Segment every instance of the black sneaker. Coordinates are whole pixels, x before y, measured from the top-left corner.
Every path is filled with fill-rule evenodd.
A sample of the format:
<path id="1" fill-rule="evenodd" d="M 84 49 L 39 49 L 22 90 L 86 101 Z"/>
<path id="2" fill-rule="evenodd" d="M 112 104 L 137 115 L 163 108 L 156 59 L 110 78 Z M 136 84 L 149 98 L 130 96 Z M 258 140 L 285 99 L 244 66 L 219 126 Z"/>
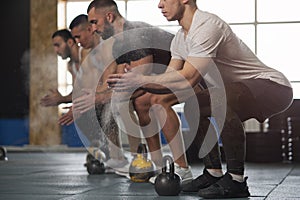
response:
<path id="1" fill-rule="evenodd" d="M 239 182 L 232 179 L 232 176 L 228 173 L 227 173 L 223 176 L 224 177 L 214 184 L 206 188 L 198 190 L 198 194 L 199 196 L 205 198 L 238 198 L 249 197 L 250 195 L 247 184 L 246 179 L 247 181 L 247 177 L 246 176 L 244 182 Z"/>
<path id="2" fill-rule="evenodd" d="M 215 183 L 223 177 L 215 177 L 210 174 L 205 168 L 203 171 L 203 174 L 197 177 L 197 178 L 186 184 L 182 185 L 182 191 L 185 192 L 197 192 L 201 189 L 208 187 L 213 184 Z"/>

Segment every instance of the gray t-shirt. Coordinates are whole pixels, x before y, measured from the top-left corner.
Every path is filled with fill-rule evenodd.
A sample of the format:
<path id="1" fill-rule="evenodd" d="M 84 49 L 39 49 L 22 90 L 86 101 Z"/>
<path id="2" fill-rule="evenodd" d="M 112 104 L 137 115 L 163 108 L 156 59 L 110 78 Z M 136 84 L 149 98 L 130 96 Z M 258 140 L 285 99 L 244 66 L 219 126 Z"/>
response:
<path id="1" fill-rule="evenodd" d="M 222 77 L 224 84 L 232 82 L 239 82 L 245 79 L 268 79 L 282 85 L 291 87 L 290 83 L 282 73 L 274 69 L 267 66 L 262 62 L 258 58 L 233 32 L 228 24 L 215 15 L 198 9 L 194 15 L 191 27 L 186 37 L 182 29 L 179 30 L 172 41 L 171 48 L 172 59 L 186 60 L 190 57 L 211 57 L 213 60 Z M 200 73 L 205 76 L 205 72 Z"/>
<path id="2" fill-rule="evenodd" d="M 117 63 L 130 63 L 130 61 L 135 61 L 145 57 L 149 55 L 153 55 L 153 62 L 161 64 L 163 65 L 154 65 L 157 66 L 153 68 L 153 73 L 160 73 L 164 72 L 171 58 L 170 47 L 174 35 L 166 31 L 143 22 L 136 22 L 126 21 L 124 25 L 122 33 L 114 36 L 116 40 L 113 47 L 113 53 Z"/>

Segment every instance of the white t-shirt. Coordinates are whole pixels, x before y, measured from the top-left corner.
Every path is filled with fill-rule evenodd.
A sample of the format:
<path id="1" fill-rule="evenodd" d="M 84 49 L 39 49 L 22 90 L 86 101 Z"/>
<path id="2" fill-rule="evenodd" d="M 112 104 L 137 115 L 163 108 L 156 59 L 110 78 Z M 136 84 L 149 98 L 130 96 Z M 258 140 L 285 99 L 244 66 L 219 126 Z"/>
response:
<path id="1" fill-rule="evenodd" d="M 72 74 L 73 74 L 78 78 L 82 77 L 83 71 L 81 67 L 82 61 L 82 53 L 83 47 L 79 46 L 78 52 L 79 60 L 79 64 L 80 62 L 79 67 L 78 69 L 75 62 L 72 63 L 72 67 L 71 71 L 72 69 Z"/>
<path id="2" fill-rule="evenodd" d="M 172 58 L 183 60 L 187 60 L 188 57 L 211 57 L 222 76 L 224 84 L 232 82 L 238 82 L 245 79 L 267 79 L 286 86 L 291 87 L 290 83 L 282 73 L 274 69 L 267 66 L 259 60 L 255 54 L 233 33 L 229 25 L 217 16 L 213 14 L 197 9 L 193 17 L 193 20 L 189 31 L 185 38 L 183 29 L 180 29 L 175 36 L 171 44 L 171 50 Z"/>

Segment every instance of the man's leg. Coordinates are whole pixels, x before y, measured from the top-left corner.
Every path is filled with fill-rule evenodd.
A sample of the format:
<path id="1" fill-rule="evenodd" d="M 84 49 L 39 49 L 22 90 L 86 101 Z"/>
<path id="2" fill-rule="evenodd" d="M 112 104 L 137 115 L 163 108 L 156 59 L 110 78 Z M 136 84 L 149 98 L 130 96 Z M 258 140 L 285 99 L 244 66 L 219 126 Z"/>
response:
<path id="1" fill-rule="evenodd" d="M 97 110 L 97 114 L 101 129 L 105 136 L 108 142 L 108 146 L 110 159 L 106 161 L 107 166 L 111 168 L 117 168 L 122 167 L 128 163 L 128 162 L 125 157 L 123 150 L 122 145 L 120 141 L 119 128 L 113 116 L 111 110 L 111 106 L 109 102 L 108 104 L 106 104 L 102 105 L 102 109 Z"/>
<path id="2" fill-rule="evenodd" d="M 85 142 L 86 147 L 89 153 L 93 155 L 94 157 L 95 150 L 100 148 L 103 152 L 104 152 L 105 156 L 104 160 L 109 159 L 109 157 L 108 142 L 103 134 L 101 134 L 101 130 L 99 124 L 99 122 L 97 118 L 96 113 L 93 109 L 90 110 L 84 113 L 78 118 L 74 122 L 76 126 L 83 135 L 87 138 L 89 142 Z"/>
<path id="3" fill-rule="evenodd" d="M 239 83 L 234 83 L 226 86 L 227 105 L 226 112 L 226 116 L 221 134 L 222 141 L 226 160 L 227 167 L 227 171 L 225 175 L 219 180 L 214 184 L 206 188 L 198 190 L 198 194 L 202 197 L 208 198 L 239 197 L 247 197 L 250 195 L 248 189 L 246 181 L 244 178 L 245 144 L 245 134 L 243 126 L 241 119 L 241 116 L 248 118 L 255 116 L 255 109 L 252 106 L 256 103 L 254 98 L 251 93 L 248 87 L 243 84 Z M 246 107 L 252 107 L 251 109 Z"/>
<path id="4" fill-rule="evenodd" d="M 153 109 L 157 118 L 158 122 L 159 122 L 165 137 L 169 145 L 174 158 L 175 163 L 177 163 L 180 167 L 187 168 L 188 166 L 186 156 L 186 152 L 182 134 L 181 129 L 181 122 L 177 114 L 172 107 L 174 105 L 178 103 L 177 97 L 173 94 L 163 95 L 157 95 L 151 94 L 151 105 L 154 106 Z"/>
<path id="5" fill-rule="evenodd" d="M 173 155 L 175 164 L 175 172 L 180 175 L 184 182 L 190 181 L 192 179 L 192 175 L 191 170 L 187 162 L 185 151 L 185 146 L 184 144 L 180 126 L 180 121 L 176 112 L 172 109 L 172 105 L 175 105 L 178 101 L 175 95 L 171 94 L 165 95 L 157 95 L 148 93 L 143 96 L 145 101 L 136 101 L 136 110 L 140 117 L 139 119 L 148 144 L 150 151 L 154 150 L 156 152 L 152 152 L 151 156 L 158 167 L 162 166 L 162 156 L 160 139 L 159 134 L 159 127 L 161 127 Z M 151 177 L 150 182 L 154 183 L 156 177 Z M 152 118 L 153 120 L 152 124 L 149 126 Z"/>
<path id="6" fill-rule="evenodd" d="M 128 141 L 130 149 L 131 154 L 134 156 L 136 155 L 138 147 L 141 142 L 141 131 L 139 126 L 138 118 L 134 110 L 133 102 L 131 100 L 130 102 L 129 109 L 131 121 L 133 121 L 134 122 L 136 126 L 134 126 L 134 130 L 129 131 L 131 132 L 126 133 L 128 138 Z M 124 124 L 125 128 L 125 130 L 130 130 L 130 127 L 127 127 L 126 129 L 126 124 Z"/>
<path id="7" fill-rule="evenodd" d="M 208 145 L 203 143 L 204 139 L 207 134 L 209 126 L 212 126 L 211 121 L 208 119 L 211 115 L 210 100 L 210 96 L 207 90 L 202 92 L 200 96 L 198 92 L 198 98 L 192 98 L 188 99 L 185 103 L 184 109 L 184 113 L 187 121 L 189 125 L 189 129 L 188 138 L 186 138 L 187 143 L 197 146 L 195 154 L 196 153 L 199 159 L 199 155 L 202 145 Z M 213 144 L 208 144 L 210 151 L 202 158 L 205 167 L 202 174 L 200 175 L 191 182 L 189 184 L 183 185 L 183 192 L 198 192 L 200 189 L 205 188 L 217 182 L 223 175 L 220 154 L 218 142 L 217 133 L 212 133 L 214 134 L 209 136 L 213 137 L 217 137 L 214 139 L 215 143 Z M 197 112 L 197 106 L 199 109 L 200 113 Z"/>
<path id="8" fill-rule="evenodd" d="M 139 123 L 140 126 L 146 140 L 150 154 L 151 154 L 151 158 L 155 165 L 159 168 L 162 166 L 162 154 L 160 140 L 159 133 L 158 135 L 159 128 L 156 120 L 152 113 L 150 113 L 150 109 L 151 105 L 150 102 L 151 94 L 149 93 L 145 93 L 145 94 L 135 99 L 134 104 L 135 109 L 138 117 Z M 150 115 L 150 114 L 152 114 L 152 119 Z M 153 121 L 150 120 L 153 119 Z"/>

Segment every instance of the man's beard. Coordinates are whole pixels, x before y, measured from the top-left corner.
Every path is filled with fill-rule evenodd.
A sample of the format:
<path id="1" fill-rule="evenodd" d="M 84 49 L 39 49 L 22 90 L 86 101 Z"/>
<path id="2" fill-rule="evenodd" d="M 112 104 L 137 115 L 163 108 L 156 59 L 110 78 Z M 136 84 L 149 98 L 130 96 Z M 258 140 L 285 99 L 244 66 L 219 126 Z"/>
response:
<path id="1" fill-rule="evenodd" d="M 71 49 L 67 46 L 64 53 L 61 55 L 61 58 L 64 60 L 70 57 L 71 57 Z"/>
<path id="2" fill-rule="evenodd" d="M 106 19 L 104 22 L 104 30 L 102 34 L 102 38 L 105 40 L 113 36 L 114 34 L 114 28 Z"/>

